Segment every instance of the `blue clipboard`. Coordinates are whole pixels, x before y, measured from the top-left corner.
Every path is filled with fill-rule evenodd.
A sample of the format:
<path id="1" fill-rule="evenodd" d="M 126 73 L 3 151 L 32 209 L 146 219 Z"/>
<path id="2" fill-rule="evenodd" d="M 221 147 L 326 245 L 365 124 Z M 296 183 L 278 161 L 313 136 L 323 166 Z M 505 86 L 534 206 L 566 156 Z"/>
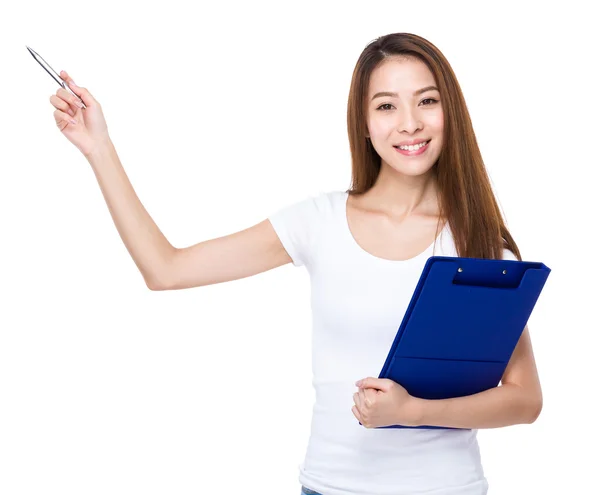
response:
<path id="1" fill-rule="evenodd" d="M 410 395 L 425 399 L 443 399 L 471 395 L 498 386 L 510 359 L 551 270 L 543 263 L 512 260 L 500 260 L 439 256 L 432 256 L 427 261 L 380 374 L 378 378 L 388 378 L 402 385 Z M 391 425 L 379 428 L 410 428 L 465 429 L 439 426 L 415 426 Z"/>

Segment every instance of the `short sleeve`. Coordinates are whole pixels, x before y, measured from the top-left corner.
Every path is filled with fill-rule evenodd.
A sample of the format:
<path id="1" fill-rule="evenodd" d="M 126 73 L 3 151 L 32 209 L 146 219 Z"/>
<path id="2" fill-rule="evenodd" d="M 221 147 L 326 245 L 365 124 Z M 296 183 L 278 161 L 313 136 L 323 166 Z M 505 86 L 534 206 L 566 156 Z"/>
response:
<path id="1" fill-rule="evenodd" d="M 322 223 L 320 207 L 321 196 L 310 196 L 310 197 L 286 206 L 276 211 L 268 217 L 282 244 L 292 260 L 294 266 L 298 267 L 310 264 Z"/>

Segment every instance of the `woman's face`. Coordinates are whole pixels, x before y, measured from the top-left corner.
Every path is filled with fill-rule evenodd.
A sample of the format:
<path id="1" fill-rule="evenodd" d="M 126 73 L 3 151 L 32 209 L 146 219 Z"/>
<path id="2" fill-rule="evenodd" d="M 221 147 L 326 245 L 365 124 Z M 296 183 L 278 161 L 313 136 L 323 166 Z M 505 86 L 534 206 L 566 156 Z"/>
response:
<path id="1" fill-rule="evenodd" d="M 424 88 L 436 86 L 433 75 L 421 60 L 408 59 L 388 59 L 372 73 L 369 84 L 367 121 L 368 133 L 372 144 L 382 160 L 382 167 L 387 165 L 396 171 L 406 175 L 417 176 L 428 172 L 440 155 L 443 137 L 443 113 L 439 90 L 430 88 L 423 92 L 418 92 Z M 423 150 L 399 152 L 394 146 L 406 142 L 411 143 L 415 140 L 419 142 L 423 140 L 430 140 Z M 379 92 L 396 93 L 392 95 L 380 95 Z"/>

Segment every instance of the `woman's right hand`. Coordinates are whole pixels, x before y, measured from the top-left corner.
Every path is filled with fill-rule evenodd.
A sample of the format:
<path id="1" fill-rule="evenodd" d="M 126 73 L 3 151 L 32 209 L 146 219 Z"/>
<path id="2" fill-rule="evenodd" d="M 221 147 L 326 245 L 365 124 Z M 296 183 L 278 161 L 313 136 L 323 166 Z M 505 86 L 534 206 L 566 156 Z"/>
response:
<path id="1" fill-rule="evenodd" d="M 80 108 L 78 99 L 63 87 L 59 88 L 55 94 L 50 97 L 51 104 L 56 108 L 54 115 L 56 124 L 66 138 L 78 148 L 86 157 L 94 151 L 110 142 L 110 138 L 100 103 L 94 99 L 87 89 L 75 85 L 74 81 L 65 71 L 61 71 L 60 77 L 68 84 L 70 89 L 84 101 L 86 108 Z M 71 123 L 71 119 L 76 120 L 75 124 Z"/>

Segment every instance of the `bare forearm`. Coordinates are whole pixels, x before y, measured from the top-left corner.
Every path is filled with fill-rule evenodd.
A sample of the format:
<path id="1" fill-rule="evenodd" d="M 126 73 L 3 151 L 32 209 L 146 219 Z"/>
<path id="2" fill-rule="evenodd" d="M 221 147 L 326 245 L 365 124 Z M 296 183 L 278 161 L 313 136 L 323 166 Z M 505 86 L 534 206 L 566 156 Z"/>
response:
<path id="1" fill-rule="evenodd" d="M 439 426 L 474 429 L 495 428 L 518 424 L 532 423 L 537 417 L 541 409 L 541 405 L 532 400 L 526 390 L 513 384 L 507 384 L 469 396 L 447 399 L 434 400 L 416 399 L 419 405 L 419 418 L 418 425 Z"/>
<path id="2" fill-rule="evenodd" d="M 86 157 L 94 172 L 113 220 L 121 238 L 149 287 L 159 287 L 161 283 L 160 279 L 167 261 L 175 249 L 161 232 L 140 201 L 131 184 L 120 161 L 112 142 L 110 140 Z"/>

